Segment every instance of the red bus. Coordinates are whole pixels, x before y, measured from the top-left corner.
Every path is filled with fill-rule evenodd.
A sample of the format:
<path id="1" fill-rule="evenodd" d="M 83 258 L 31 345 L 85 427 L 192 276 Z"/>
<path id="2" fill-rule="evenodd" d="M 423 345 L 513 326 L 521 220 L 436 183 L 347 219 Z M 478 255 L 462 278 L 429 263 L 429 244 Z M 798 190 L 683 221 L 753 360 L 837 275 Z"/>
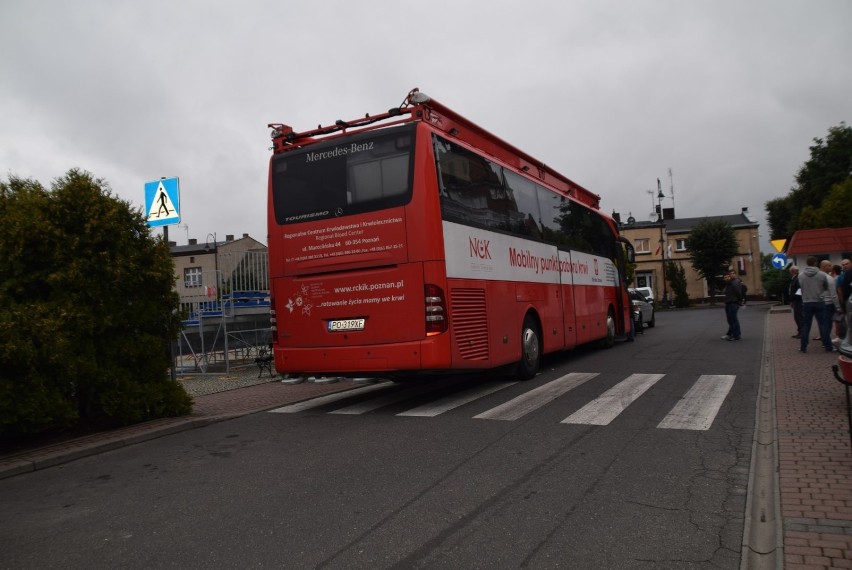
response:
<path id="1" fill-rule="evenodd" d="M 539 368 L 541 355 L 595 341 L 607 348 L 630 329 L 631 313 L 623 269 L 633 258 L 633 248 L 620 236 L 612 218 L 599 210 L 600 197 L 585 189 L 414 88 L 399 108 L 302 132 L 282 124 L 272 124 L 273 153 L 270 160 L 268 204 L 268 241 L 274 360 L 277 372 L 343 376 L 360 375 L 406 376 L 417 373 L 488 369 L 512 365 L 518 379 L 533 378 Z"/>

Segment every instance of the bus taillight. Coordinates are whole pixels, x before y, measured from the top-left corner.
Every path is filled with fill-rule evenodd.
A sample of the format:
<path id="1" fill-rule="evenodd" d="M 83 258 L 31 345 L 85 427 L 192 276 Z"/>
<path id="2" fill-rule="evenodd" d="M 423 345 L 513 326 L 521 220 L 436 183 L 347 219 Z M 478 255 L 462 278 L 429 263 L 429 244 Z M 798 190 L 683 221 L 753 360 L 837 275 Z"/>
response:
<path id="1" fill-rule="evenodd" d="M 426 284 L 424 288 L 425 292 L 425 313 L 426 335 L 431 336 L 443 333 L 447 331 L 448 325 L 446 315 L 446 301 L 444 293 L 442 289 L 436 285 L 430 284 Z"/>

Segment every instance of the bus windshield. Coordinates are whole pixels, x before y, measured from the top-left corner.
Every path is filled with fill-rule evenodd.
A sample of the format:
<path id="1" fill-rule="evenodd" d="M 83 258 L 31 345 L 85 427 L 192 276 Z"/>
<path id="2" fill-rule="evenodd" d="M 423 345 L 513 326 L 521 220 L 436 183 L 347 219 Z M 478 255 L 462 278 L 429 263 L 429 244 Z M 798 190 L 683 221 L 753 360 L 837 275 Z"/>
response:
<path id="1" fill-rule="evenodd" d="M 342 216 L 404 205 L 410 201 L 415 125 L 411 124 L 365 133 L 360 135 L 310 146 L 303 150 L 293 151 L 273 157 L 271 167 L 271 181 L 275 221 L 281 225 Z"/>

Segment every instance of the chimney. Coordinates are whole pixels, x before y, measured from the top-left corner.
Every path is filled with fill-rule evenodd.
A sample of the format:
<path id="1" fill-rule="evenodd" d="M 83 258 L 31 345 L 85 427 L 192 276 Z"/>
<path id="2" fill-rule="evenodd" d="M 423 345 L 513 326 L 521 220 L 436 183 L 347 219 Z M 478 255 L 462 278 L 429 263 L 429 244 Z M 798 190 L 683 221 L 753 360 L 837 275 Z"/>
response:
<path id="1" fill-rule="evenodd" d="M 234 241 L 234 235 L 232 234 L 228 234 L 227 236 L 226 234 L 226 240 L 224 241 L 229 242 Z"/>
<path id="2" fill-rule="evenodd" d="M 193 239 L 189 239 L 188 242 L 189 245 L 197 245 L 197 239 L 195 238 L 191 238 Z"/>
<path id="3" fill-rule="evenodd" d="M 243 237 L 242 235 L 243 238 L 248 238 L 249 236 L 249 234 L 247 233 L 243 233 Z"/>

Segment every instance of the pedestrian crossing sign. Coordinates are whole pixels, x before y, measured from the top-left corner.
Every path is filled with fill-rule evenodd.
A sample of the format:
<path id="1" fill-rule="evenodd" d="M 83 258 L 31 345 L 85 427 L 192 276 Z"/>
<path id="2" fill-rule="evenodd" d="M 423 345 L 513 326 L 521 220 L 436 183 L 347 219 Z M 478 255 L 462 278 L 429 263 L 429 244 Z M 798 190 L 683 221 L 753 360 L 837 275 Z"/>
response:
<path id="1" fill-rule="evenodd" d="M 173 178 L 164 178 L 154 181 L 145 183 L 145 215 L 148 226 L 155 227 L 178 224 L 180 220 L 179 179 Z"/>

